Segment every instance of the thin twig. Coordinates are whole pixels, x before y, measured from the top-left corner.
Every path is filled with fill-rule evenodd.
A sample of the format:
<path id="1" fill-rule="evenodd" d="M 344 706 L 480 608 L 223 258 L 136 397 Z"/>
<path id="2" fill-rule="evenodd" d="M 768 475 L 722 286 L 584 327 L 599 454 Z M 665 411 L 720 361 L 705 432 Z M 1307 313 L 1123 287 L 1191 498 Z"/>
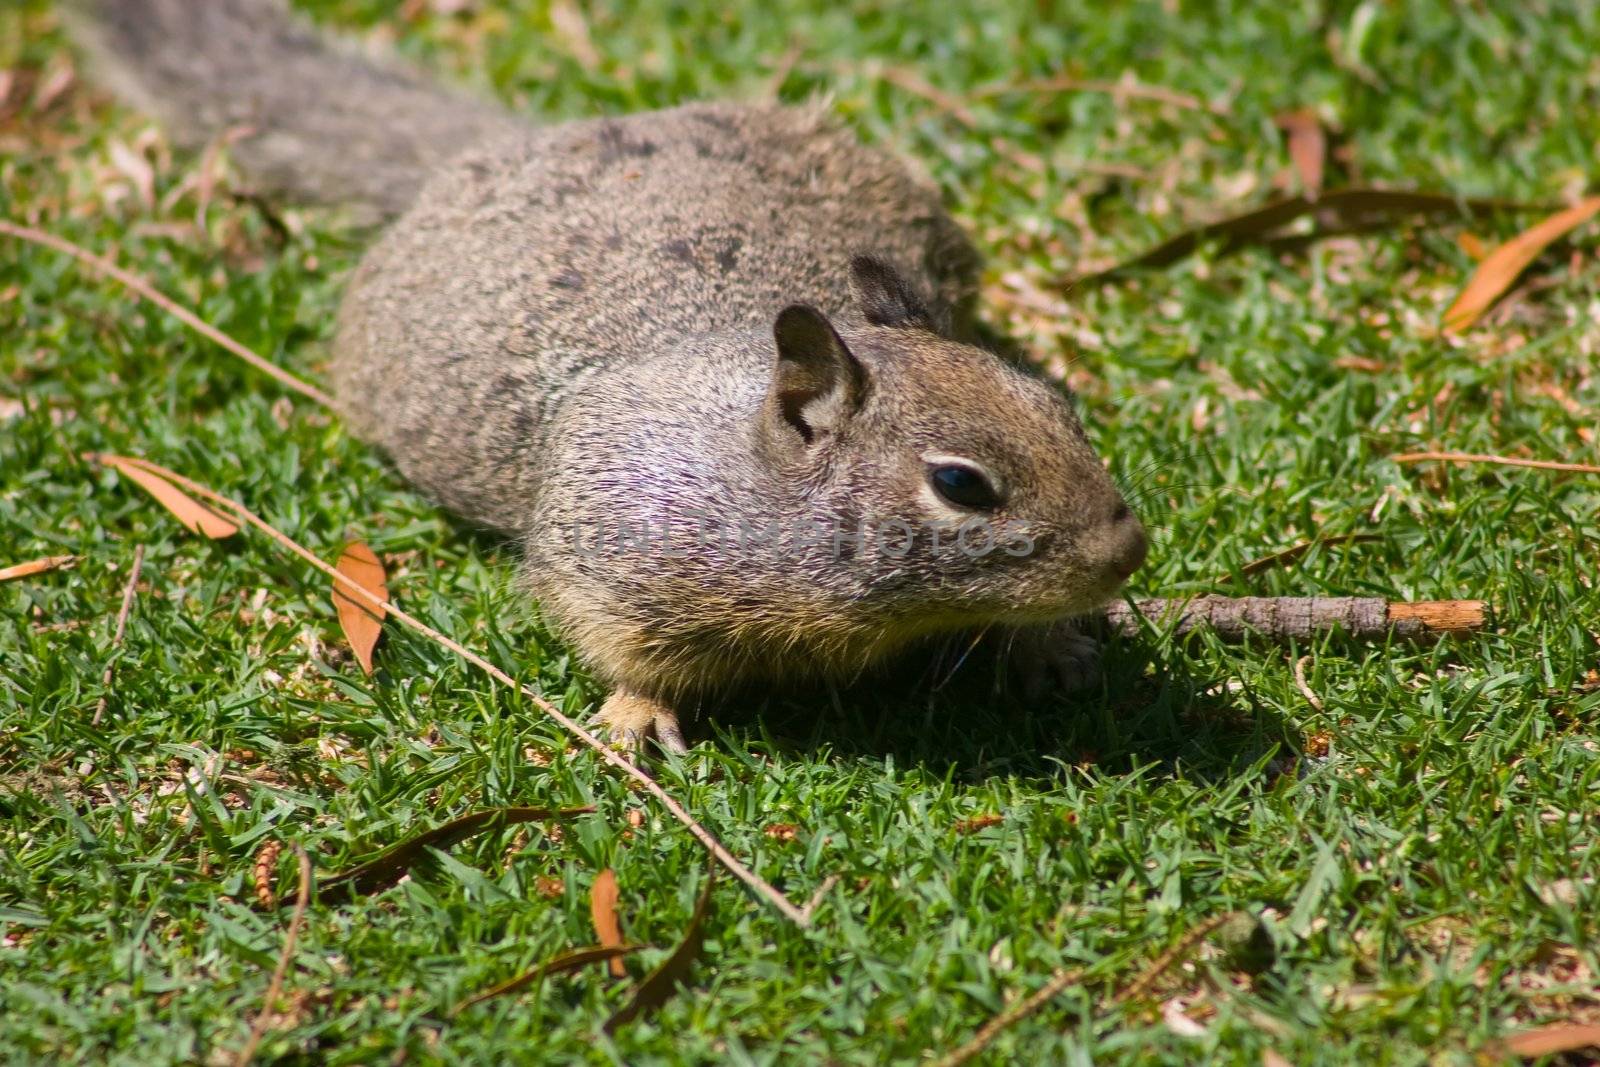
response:
<path id="1" fill-rule="evenodd" d="M 678 802 L 650 776 L 527 686 L 522 684 L 488 660 L 426 624 L 388 600 L 379 598 L 239 503 L 177 473 L 147 461 L 131 457 L 121 459 L 165 479 L 202 498 L 222 507 L 332 578 L 350 597 L 388 614 L 484 671 L 494 680 L 522 693 L 526 698 L 611 765 L 639 782 L 731 873 L 775 906 L 782 914 L 801 927 L 810 926 L 810 918 L 779 891 L 744 865 Z M 99 462 L 99 454 L 86 453 L 84 459 Z"/>
<path id="2" fill-rule="evenodd" d="M 1079 982 L 1084 974 L 1083 967 L 1069 970 L 1057 970 L 1051 980 L 1033 994 L 1009 1009 L 997 1015 L 977 1031 L 970 1040 L 934 1062 L 932 1067 L 958 1067 L 986 1049 L 1003 1030 L 1034 1014 L 1067 988 Z"/>
<path id="3" fill-rule="evenodd" d="M 1325 711 L 1325 707 L 1321 699 L 1310 687 L 1306 677 L 1305 666 L 1311 655 L 1305 655 L 1296 660 L 1293 667 L 1293 672 L 1295 683 L 1301 694 L 1318 713 Z"/>
<path id="4" fill-rule="evenodd" d="M 1019 82 L 987 86 L 973 90 L 969 95 L 974 98 L 982 98 L 1021 93 L 1089 92 L 1109 95 L 1119 99 L 1141 99 L 1219 115 L 1228 114 L 1228 107 L 1209 103 L 1194 96 L 1159 86 L 1130 81 L 1110 81 L 1059 76 L 1053 76 Z"/>
<path id="5" fill-rule="evenodd" d="M 994 1017 L 982 1027 L 965 1043 L 933 1063 L 933 1067 L 957 1067 L 985 1050 L 1003 1030 L 1036 1013 L 1058 994 L 1081 980 L 1085 972 L 1082 968 L 1070 970 L 1057 970 L 1049 982 L 1024 1000 Z M 1113 1006 L 1121 1005 L 1145 992 L 1175 963 L 1189 954 L 1198 943 L 1237 913 L 1227 912 L 1203 921 L 1184 935 L 1173 947 L 1156 958 L 1140 974 L 1114 994 L 1109 1003 Z"/>
<path id="6" fill-rule="evenodd" d="M 129 575 L 125 583 L 111 646 L 113 655 L 123 642 L 126 626 L 136 593 L 136 588 L 141 572 L 146 547 L 140 543 L 136 548 Z M 108 693 L 104 691 L 97 702 L 90 725 L 99 725 L 107 705 Z M 112 680 L 116 661 L 114 657 L 107 665 L 102 676 L 102 690 L 108 690 Z"/>
<path id="7" fill-rule="evenodd" d="M 160 292 L 142 278 L 65 239 L 46 232 L 0 219 L 0 233 L 56 250 L 108 275 L 177 319 L 185 325 L 292 390 L 332 410 L 337 411 L 333 397 L 258 355 L 204 321 Z"/>
<path id="8" fill-rule="evenodd" d="M 975 113 L 960 98 L 933 85 L 916 72 L 906 68 L 888 66 L 879 68 L 874 72 L 885 81 L 904 91 L 928 101 L 970 130 L 979 130 L 982 124 Z M 990 146 L 999 156 L 1021 169 L 1033 174 L 1041 174 L 1045 169 L 1045 163 L 1039 156 L 1021 149 L 1004 137 L 991 137 Z"/>
<path id="9" fill-rule="evenodd" d="M 252 1026 L 246 1043 L 234 1060 L 234 1067 L 247 1067 L 267 1029 L 302 927 L 310 895 L 312 876 L 311 862 L 304 848 L 297 842 L 294 847 L 299 867 L 299 884 L 294 908 L 279 957 L 260 1010 Z"/>
<path id="10" fill-rule="evenodd" d="M 1404 463 L 1432 461 L 1493 464 L 1590 474 L 1600 474 L 1600 466 L 1594 465 L 1525 459 L 1486 454 L 1447 452 L 1419 452 L 1396 455 L 1389 457 L 1394 463 Z"/>
<path id="11" fill-rule="evenodd" d="M 1237 915 L 1239 913 L 1230 911 L 1219 914 L 1203 921 L 1184 934 L 1175 945 L 1152 961 L 1134 980 L 1123 987 L 1112 997 L 1111 1004 L 1121 1005 L 1144 993 L 1171 967 L 1189 954 L 1204 938 Z"/>

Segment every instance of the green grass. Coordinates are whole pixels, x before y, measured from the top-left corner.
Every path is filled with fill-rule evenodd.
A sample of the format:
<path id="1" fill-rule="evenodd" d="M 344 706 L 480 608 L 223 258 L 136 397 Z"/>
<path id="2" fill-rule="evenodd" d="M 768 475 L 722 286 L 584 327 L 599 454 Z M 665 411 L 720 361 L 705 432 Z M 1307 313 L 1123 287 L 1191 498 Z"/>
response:
<path id="1" fill-rule="evenodd" d="M 261 1061 L 907 1062 L 952 1046 L 1059 967 L 1088 967 L 1086 982 L 998 1040 L 992 1062 L 1258 1062 L 1269 1047 L 1296 1064 L 1466 1062 L 1494 1034 L 1566 1015 L 1595 1018 L 1600 593 L 1595 588 L 1600 480 L 1510 468 L 1397 466 L 1385 457 L 1423 446 L 1594 462 L 1600 334 L 1594 227 L 1539 262 L 1532 283 L 1459 343 L 1429 330 L 1472 265 L 1454 237 L 1508 238 L 1520 223 L 1447 221 L 1317 244 L 1302 256 L 1197 257 L 1115 287 L 1076 289 L 1055 309 L 1048 281 L 1267 196 L 1289 164 L 1273 115 L 1312 106 L 1341 134 L 1329 181 L 1556 200 L 1594 183 L 1600 143 L 1600 9 L 1586 3 L 750 4 L 586 4 L 598 67 L 578 64 L 541 3 L 402 21 L 376 0 L 318 0 L 307 8 L 551 120 L 761 92 L 790 54 L 784 100 L 825 92 L 862 135 L 924 161 L 989 256 L 993 318 L 1079 387 L 1093 437 L 1132 485 L 1159 542 L 1134 591 L 1491 599 L 1496 629 L 1429 648 L 1319 641 L 1289 648 L 1148 639 L 1113 649 L 1101 691 L 1029 707 L 996 695 L 981 665 L 936 692 L 898 687 L 753 708 L 659 775 L 740 856 L 801 901 L 830 873 L 844 876 L 805 933 L 724 880 L 690 989 L 611 1039 L 598 1030 L 628 991 L 595 970 L 447 1018 L 459 1000 L 567 948 L 590 943 L 587 888 L 603 866 L 617 869 L 625 933 L 656 948 L 630 965 L 639 977 L 681 936 L 704 875 L 704 853 L 688 834 L 540 715 L 429 643 L 392 627 L 370 681 L 343 655 L 324 580 L 257 536 L 203 542 L 127 483 L 75 460 L 86 449 L 138 453 L 229 493 L 329 559 L 350 533 L 398 555 L 392 586 L 406 605 L 577 713 L 602 694 L 507 588 L 513 550 L 454 523 L 324 415 L 65 258 L 0 238 L 0 564 L 76 552 L 79 566 L 0 586 L 0 1061 L 220 1062 L 243 1042 L 282 944 L 285 917 L 255 911 L 248 869 L 267 838 L 303 842 L 323 872 L 480 805 L 595 803 L 561 832 L 490 833 L 405 884 L 343 908 L 312 906 Z M 257 207 L 219 196 L 196 231 L 195 156 L 168 153 L 149 121 L 76 84 L 40 108 L 39 96 L 70 56 L 47 5 L 28 0 L 0 11 L 0 67 L 18 74 L 0 111 L 0 212 L 117 256 L 241 341 L 305 373 L 317 373 L 343 278 L 367 239 L 332 214 L 279 206 L 287 240 Z M 872 74 L 872 62 L 910 68 L 949 93 L 1052 72 L 1140 80 L 1228 104 L 1224 115 L 1090 93 L 970 97 L 974 128 Z M 1121 1007 L 1110 996 L 1196 923 L 1231 908 L 1262 915 L 1277 956 L 1253 979 L 1210 951 Z M 1379 535 L 1246 580 L 1243 563 L 1321 532 Z M 114 170 L 112 144 L 142 145 L 155 168 L 153 209 Z M 149 553 L 124 645 L 110 644 L 118 600 L 137 544 Z M 1198 1040 L 1171 1033 L 1156 1008 L 1176 995 L 1207 1028 Z M 1299 694 L 1290 668 L 1302 655 L 1323 711 Z M 955 823 L 992 812 L 1005 821 L 967 835 Z M 1042 175 L 1016 168 L 1013 148 L 1045 158 Z"/>

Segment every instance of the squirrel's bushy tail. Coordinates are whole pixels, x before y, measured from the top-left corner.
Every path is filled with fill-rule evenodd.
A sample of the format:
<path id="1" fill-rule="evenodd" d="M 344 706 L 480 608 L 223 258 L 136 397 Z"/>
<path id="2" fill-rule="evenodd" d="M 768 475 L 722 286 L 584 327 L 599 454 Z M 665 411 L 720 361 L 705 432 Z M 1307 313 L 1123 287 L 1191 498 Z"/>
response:
<path id="1" fill-rule="evenodd" d="M 288 11 L 282 0 L 74 0 L 66 5 L 69 28 L 89 54 L 99 79 L 134 105 L 160 118 L 179 141 L 195 147 L 234 128 L 247 128 L 232 147 L 233 156 L 259 190 L 317 202 L 350 204 L 383 218 L 406 208 L 427 171 L 473 142 L 516 127 L 517 121 L 499 108 L 438 87 L 392 58 L 375 58 L 318 33 Z"/>

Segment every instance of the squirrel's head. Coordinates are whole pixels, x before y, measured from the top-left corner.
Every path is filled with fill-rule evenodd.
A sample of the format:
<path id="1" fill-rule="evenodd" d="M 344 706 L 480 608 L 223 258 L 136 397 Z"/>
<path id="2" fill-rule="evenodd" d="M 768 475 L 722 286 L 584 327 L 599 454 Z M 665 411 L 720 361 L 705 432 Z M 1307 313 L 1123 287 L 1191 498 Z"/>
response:
<path id="1" fill-rule="evenodd" d="M 807 511 L 837 525 L 829 549 L 844 562 L 851 608 L 879 618 L 903 618 L 912 629 L 990 622 L 1037 622 L 1087 612 L 1109 599 L 1146 557 L 1145 533 L 1092 449 L 1065 395 L 993 354 L 940 336 L 926 305 L 900 275 L 881 260 L 861 256 L 851 264 L 852 290 L 861 316 L 835 324 L 809 305 L 790 305 L 776 318 L 774 371 L 757 423 L 758 451 L 805 496 Z"/>

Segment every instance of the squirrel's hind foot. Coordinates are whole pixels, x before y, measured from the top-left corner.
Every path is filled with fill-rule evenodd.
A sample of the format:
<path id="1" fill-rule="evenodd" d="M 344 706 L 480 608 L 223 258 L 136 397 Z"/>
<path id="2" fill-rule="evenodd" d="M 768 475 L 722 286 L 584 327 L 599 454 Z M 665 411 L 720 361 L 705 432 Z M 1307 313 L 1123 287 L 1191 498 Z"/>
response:
<path id="1" fill-rule="evenodd" d="M 658 700 L 619 688 L 607 698 L 598 714 L 598 720 L 605 725 L 613 742 L 621 744 L 636 753 L 641 752 L 651 736 L 664 751 L 681 754 L 688 751 L 676 710 Z"/>

